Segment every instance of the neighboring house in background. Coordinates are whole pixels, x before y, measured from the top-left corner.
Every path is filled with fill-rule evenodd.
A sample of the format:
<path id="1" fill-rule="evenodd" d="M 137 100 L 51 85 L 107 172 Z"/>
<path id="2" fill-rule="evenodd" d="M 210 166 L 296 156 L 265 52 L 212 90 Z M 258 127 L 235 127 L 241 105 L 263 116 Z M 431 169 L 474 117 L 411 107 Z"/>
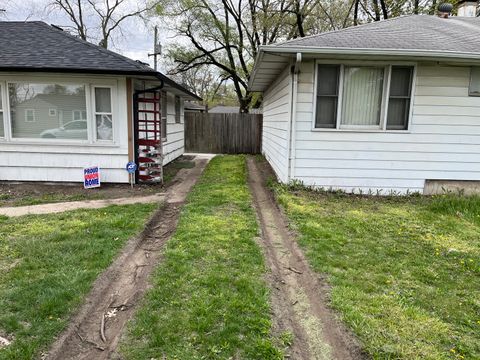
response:
<path id="1" fill-rule="evenodd" d="M 184 104 L 184 111 L 187 112 L 198 112 L 202 113 L 206 112 L 206 107 L 205 105 L 201 105 L 197 103 L 189 101 L 185 101 Z"/>
<path id="2" fill-rule="evenodd" d="M 128 183 L 129 179 L 125 166 L 128 161 L 135 160 L 140 167 L 136 180 L 158 180 L 158 171 L 154 174 L 152 164 L 158 168 L 183 154 L 184 150 L 184 100 L 202 100 L 167 77 L 143 64 L 77 38 L 42 22 L 0 22 L 0 149 L 0 180 L 39 181 L 62 181 L 71 182 L 82 181 L 84 167 L 98 165 L 101 169 L 102 182 Z M 157 154 L 163 154 L 163 161 Z"/>
<path id="3" fill-rule="evenodd" d="M 208 110 L 209 113 L 240 113 L 240 107 L 238 106 L 229 106 L 217 105 Z M 250 108 L 249 113 L 254 114 L 262 114 L 262 110 L 263 109 L 260 108 L 256 109 L 251 109 Z"/>
<path id="4" fill-rule="evenodd" d="M 251 91 L 263 92 L 263 152 L 282 183 L 297 180 L 311 186 L 344 190 L 349 192 L 402 193 L 413 191 L 428 193 L 439 192 L 443 188 L 479 187 L 480 173 L 480 17 L 452 17 L 444 18 L 422 15 L 412 15 L 359 26 L 261 47 L 249 84 Z"/>

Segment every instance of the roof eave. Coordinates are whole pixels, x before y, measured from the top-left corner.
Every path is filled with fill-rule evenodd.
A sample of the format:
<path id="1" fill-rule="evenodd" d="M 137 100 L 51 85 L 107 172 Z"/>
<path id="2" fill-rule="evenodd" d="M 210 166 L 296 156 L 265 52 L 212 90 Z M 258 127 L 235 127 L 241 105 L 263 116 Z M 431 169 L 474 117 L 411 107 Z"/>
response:
<path id="1" fill-rule="evenodd" d="M 42 72 L 55 73 L 84 74 L 93 74 L 116 75 L 149 77 L 157 79 L 187 95 L 188 98 L 195 100 L 202 101 L 202 98 L 188 90 L 162 74 L 153 70 L 129 70 L 107 69 L 72 68 L 42 67 L 25 67 L 19 66 L 11 67 L 13 66 L 4 67 L 0 66 L 0 72 Z"/>
<path id="2" fill-rule="evenodd" d="M 353 55 L 372 55 L 395 56 L 409 57 L 428 58 L 445 58 L 463 60 L 480 60 L 480 53 L 448 51 L 425 50 L 407 49 L 387 49 L 381 48 L 377 49 L 367 48 L 339 48 L 325 47 L 303 46 L 284 46 L 266 45 L 260 47 L 260 53 L 264 52 L 273 53 L 295 53 L 312 54 Z"/>
<path id="3" fill-rule="evenodd" d="M 307 55 L 315 55 L 344 56 L 359 55 L 367 57 L 372 56 L 379 56 L 387 58 L 393 57 L 398 58 L 404 58 L 428 61 L 449 60 L 454 60 L 458 62 L 463 62 L 480 61 L 480 53 L 445 51 L 420 50 L 410 49 L 388 49 L 356 48 L 341 48 L 302 46 L 287 46 L 265 45 L 260 47 L 252 74 L 249 80 L 248 86 L 251 91 L 256 91 L 263 92 L 254 83 L 259 71 L 259 65 L 266 53 L 283 55 L 301 53 Z"/>

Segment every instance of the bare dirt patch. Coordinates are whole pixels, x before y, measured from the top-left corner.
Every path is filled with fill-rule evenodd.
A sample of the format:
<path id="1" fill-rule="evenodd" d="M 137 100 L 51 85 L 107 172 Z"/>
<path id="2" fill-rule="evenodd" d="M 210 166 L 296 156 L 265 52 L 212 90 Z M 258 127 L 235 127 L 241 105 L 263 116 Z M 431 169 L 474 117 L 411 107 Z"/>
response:
<path id="1" fill-rule="evenodd" d="M 133 316 L 136 306 L 149 286 L 148 280 L 149 276 L 161 259 L 161 250 L 176 228 L 180 210 L 188 193 L 203 171 L 208 161 L 208 158 L 197 158 L 195 167 L 191 169 L 181 169 L 173 181 L 173 185 L 168 188 L 164 205 L 154 214 L 147 224 L 144 231 L 136 238 L 129 241 L 124 249 L 113 264 L 97 279 L 83 306 L 74 318 L 68 327 L 52 346 L 48 354 L 44 354 L 43 359 L 110 359 L 121 358 L 116 352 L 119 339 L 128 320 Z"/>
<path id="2" fill-rule="evenodd" d="M 24 182 L 4 181 L 0 182 L 0 207 L 5 207 L 29 205 L 70 201 L 106 199 L 114 199 L 130 197 L 148 196 L 165 191 L 165 188 L 171 185 L 171 179 L 175 176 L 177 172 L 183 168 L 193 167 L 192 162 L 193 156 L 182 156 L 164 167 L 166 181 L 166 185 L 138 184 L 132 189 L 129 184 L 121 184 L 103 183 L 100 188 L 90 189 L 84 189 L 82 183 L 68 183 Z"/>
<path id="3" fill-rule="evenodd" d="M 272 174 L 271 169 L 266 162 L 258 162 L 252 157 L 248 157 L 249 185 L 253 195 L 256 211 L 260 222 L 262 233 L 261 241 L 270 271 L 268 278 L 272 291 L 272 304 L 274 328 L 276 333 L 292 332 L 293 342 L 288 355 L 293 359 L 362 359 L 366 357 L 356 339 L 338 319 L 328 305 L 329 286 L 317 274 L 312 271 L 296 241 L 294 235 L 287 228 L 287 219 L 275 201 L 271 192 L 266 188 L 265 183 L 268 176 Z"/>

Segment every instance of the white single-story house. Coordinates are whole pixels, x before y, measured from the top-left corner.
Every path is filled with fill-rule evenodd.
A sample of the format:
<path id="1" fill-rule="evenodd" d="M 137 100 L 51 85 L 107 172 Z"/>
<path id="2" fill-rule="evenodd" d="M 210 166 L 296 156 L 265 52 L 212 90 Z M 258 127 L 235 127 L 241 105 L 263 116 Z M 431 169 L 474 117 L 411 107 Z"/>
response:
<path id="1" fill-rule="evenodd" d="M 184 153 L 184 100 L 202 100 L 180 85 L 144 64 L 79 39 L 56 27 L 35 21 L 31 22 L 0 22 L 0 180 L 79 182 L 83 181 L 83 168 L 98 165 L 102 182 L 126 183 L 130 180 L 125 168 L 128 161 L 135 161 L 139 167 L 136 176 L 137 181 L 158 181 L 161 167 Z"/>
<path id="2" fill-rule="evenodd" d="M 413 192 L 432 193 L 448 187 L 480 185 L 480 17 L 468 17 L 413 15 L 367 24 L 261 47 L 249 84 L 250 90 L 263 93 L 263 152 L 281 182 L 300 181 L 307 185 L 329 189 L 341 189 L 348 192 L 399 193 Z"/>

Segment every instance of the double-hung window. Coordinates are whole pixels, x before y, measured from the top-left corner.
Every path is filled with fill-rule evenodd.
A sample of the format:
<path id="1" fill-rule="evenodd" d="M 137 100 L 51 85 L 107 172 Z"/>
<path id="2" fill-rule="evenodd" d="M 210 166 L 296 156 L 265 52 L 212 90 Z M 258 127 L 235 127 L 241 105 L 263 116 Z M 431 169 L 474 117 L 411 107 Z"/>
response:
<path id="1" fill-rule="evenodd" d="M 103 141 L 112 141 L 113 137 L 112 111 L 112 107 L 111 88 L 107 87 L 94 87 L 95 109 L 95 119 L 96 139 Z"/>
<path id="2" fill-rule="evenodd" d="M 318 64 L 317 70 L 316 105 L 315 128 L 325 128 L 371 130 L 407 130 L 409 120 L 413 74 L 413 66 L 355 66 L 334 64 Z"/>

